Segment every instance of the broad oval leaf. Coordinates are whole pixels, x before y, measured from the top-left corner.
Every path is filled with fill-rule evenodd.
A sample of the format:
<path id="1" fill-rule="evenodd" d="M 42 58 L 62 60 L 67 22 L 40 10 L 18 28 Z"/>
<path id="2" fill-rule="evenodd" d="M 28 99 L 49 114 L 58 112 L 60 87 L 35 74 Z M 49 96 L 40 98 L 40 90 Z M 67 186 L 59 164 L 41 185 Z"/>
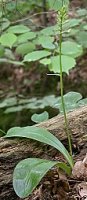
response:
<path id="1" fill-rule="evenodd" d="M 77 11 L 77 13 L 79 17 L 83 17 L 83 16 L 87 15 L 87 9 L 83 8 L 80 9 L 80 7 Z"/>
<path id="2" fill-rule="evenodd" d="M 87 25 L 84 25 L 83 29 L 87 31 Z"/>
<path id="3" fill-rule="evenodd" d="M 63 42 L 62 43 L 62 54 L 72 56 L 70 57 L 74 57 L 74 58 L 79 56 L 82 55 L 83 51 L 82 46 L 75 42 L 69 41 L 65 41 Z"/>
<path id="4" fill-rule="evenodd" d="M 24 33 L 30 31 L 30 30 L 27 26 L 21 25 L 14 25 L 16 26 L 12 26 L 7 30 L 8 32 L 17 34 Z"/>
<path id="5" fill-rule="evenodd" d="M 6 139 L 8 137 L 22 137 L 31 139 L 36 140 L 38 141 L 49 145 L 52 146 L 61 152 L 64 156 L 72 168 L 73 166 L 73 162 L 71 157 L 68 152 L 64 146 L 55 136 L 45 129 L 43 128 L 31 126 L 26 126 L 28 127 L 16 127 L 9 129 L 6 136 L 5 135 Z"/>
<path id="6" fill-rule="evenodd" d="M 84 47 L 87 48 L 87 32 L 85 31 L 80 31 L 76 36 L 76 38 L 79 43 L 80 44 Z"/>
<path id="7" fill-rule="evenodd" d="M 68 166 L 64 163 L 53 161 L 46 160 L 42 159 L 34 158 L 27 158 L 29 159 L 25 159 L 19 162 L 16 167 L 13 174 L 13 186 L 16 193 L 20 198 L 24 198 L 28 196 L 28 195 L 32 193 L 32 192 L 39 183 L 40 181 L 43 177 L 52 167 L 56 165 L 64 170 L 68 172 L 69 175 L 70 171 L 70 170 Z"/>
<path id="8" fill-rule="evenodd" d="M 53 36 L 54 38 L 54 35 L 58 35 L 58 25 L 52 25 L 54 26 L 50 26 L 45 28 L 40 31 L 41 36 L 43 37 L 44 37 L 44 36 L 48 38 L 49 36 Z M 43 33 L 43 36 L 42 35 Z M 40 37 L 40 36 L 39 35 L 39 37 Z"/>
<path id="9" fill-rule="evenodd" d="M 40 50 L 38 51 L 34 51 L 31 53 L 27 54 L 24 58 L 24 62 L 28 61 L 27 62 L 35 61 L 48 56 L 51 55 L 51 52 L 44 50 Z"/>
<path id="10" fill-rule="evenodd" d="M 5 33 L 1 35 L 0 39 L 0 43 L 4 46 L 12 48 L 13 44 L 15 43 L 17 39 L 16 35 L 15 35 L 12 33 Z"/>
<path id="11" fill-rule="evenodd" d="M 62 55 L 61 57 L 62 61 L 62 72 L 67 72 L 65 73 L 69 74 L 69 70 L 74 67 L 75 67 L 76 61 L 75 63 L 75 59 L 69 56 Z M 51 65 L 49 65 L 49 70 L 54 72 L 55 73 L 60 73 L 60 57 L 58 56 L 53 56 L 55 57 L 51 57 Z"/>
<path id="12" fill-rule="evenodd" d="M 0 103 L 0 108 L 2 108 L 12 106 L 17 104 L 17 99 L 14 97 L 10 97 L 12 98 L 7 98 L 3 101 Z"/>
<path id="13" fill-rule="evenodd" d="M 10 22 L 7 18 L 3 18 L 3 20 L 0 27 L 2 31 L 3 31 L 9 27 L 10 26 Z"/>
<path id="14" fill-rule="evenodd" d="M 51 59 L 49 58 L 43 58 L 45 59 L 41 59 L 39 62 L 44 65 L 46 66 L 47 65 L 51 64 Z"/>
<path id="15" fill-rule="evenodd" d="M 67 23 L 66 23 L 69 28 L 71 28 L 79 25 L 82 21 L 82 19 L 72 18 L 73 19 L 69 19 Z"/>
<path id="16" fill-rule="evenodd" d="M 14 61 L 15 59 L 15 57 L 14 53 L 11 49 L 7 48 L 5 48 L 5 56 L 7 59 L 11 58 L 9 59 Z"/>
<path id="17" fill-rule="evenodd" d="M 22 111 L 23 110 L 23 106 L 19 105 L 20 106 L 15 106 L 7 108 L 4 112 L 6 114 L 16 112 Z"/>
<path id="18" fill-rule="evenodd" d="M 36 33 L 34 32 L 26 32 L 26 33 L 19 35 L 17 40 L 18 44 L 26 42 L 29 40 L 34 39 L 36 37 Z"/>
<path id="19" fill-rule="evenodd" d="M 60 0 L 48 0 L 49 5 L 50 9 L 55 10 L 57 11 L 61 9 L 63 5 L 62 6 L 62 1 Z M 64 0 L 64 4 L 67 8 L 69 4 L 69 0 Z"/>
<path id="20" fill-rule="evenodd" d="M 38 38 L 38 44 L 43 44 L 45 42 L 49 41 L 51 44 L 54 40 L 54 37 L 48 35 L 48 36 L 43 35 L 39 35 Z M 42 31 L 45 30 L 44 28 Z M 49 28 L 50 28 L 50 27 L 49 26 Z M 46 32 L 47 32 L 47 31 L 46 30 Z"/>
<path id="21" fill-rule="evenodd" d="M 74 109 L 79 107 L 80 106 L 79 103 L 82 98 L 82 95 L 80 93 L 74 92 L 68 92 L 68 93 L 64 95 L 65 108 L 67 112 L 72 111 Z M 54 105 L 52 106 L 55 108 L 59 108 L 60 112 L 63 113 L 63 111 L 61 97 L 58 97 Z"/>
<path id="22" fill-rule="evenodd" d="M 26 43 L 21 44 L 17 46 L 16 51 L 16 53 L 23 56 L 28 53 L 33 51 L 34 49 L 35 51 L 35 45 L 34 44 L 30 42 L 26 42 Z"/>
<path id="23" fill-rule="evenodd" d="M 52 49 L 50 50 L 55 49 L 55 45 L 52 43 L 48 41 L 49 42 L 45 41 L 44 42 L 43 44 L 42 42 L 42 47 L 46 49 Z"/>
<path id="24" fill-rule="evenodd" d="M 39 123 L 45 121 L 49 119 L 49 115 L 47 111 L 42 112 L 44 113 L 38 114 L 36 113 L 32 115 L 31 120 L 37 123 Z"/>
<path id="25" fill-rule="evenodd" d="M 50 49 L 55 49 L 55 45 L 53 44 L 54 38 L 54 37 L 42 35 L 38 37 L 38 44 L 41 44 L 43 48 Z"/>

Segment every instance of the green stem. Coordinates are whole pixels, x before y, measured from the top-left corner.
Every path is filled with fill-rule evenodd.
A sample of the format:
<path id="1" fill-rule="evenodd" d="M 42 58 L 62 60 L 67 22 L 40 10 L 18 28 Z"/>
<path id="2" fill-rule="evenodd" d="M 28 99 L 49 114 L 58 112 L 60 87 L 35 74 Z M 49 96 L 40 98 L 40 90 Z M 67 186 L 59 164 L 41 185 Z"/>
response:
<path id="1" fill-rule="evenodd" d="M 62 105 L 64 116 L 65 126 L 66 134 L 68 139 L 69 149 L 71 155 L 72 157 L 72 148 L 71 137 L 68 125 L 67 116 L 66 115 L 65 104 L 63 94 L 63 75 L 62 71 L 63 73 L 62 68 L 62 55 L 61 57 L 62 53 L 62 30 L 63 18 L 61 15 L 60 22 L 60 32 L 59 47 L 59 56 L 60 60 L 59 58 L 60 62 L 60 79 L 61 93 L 61 97 Z"/>

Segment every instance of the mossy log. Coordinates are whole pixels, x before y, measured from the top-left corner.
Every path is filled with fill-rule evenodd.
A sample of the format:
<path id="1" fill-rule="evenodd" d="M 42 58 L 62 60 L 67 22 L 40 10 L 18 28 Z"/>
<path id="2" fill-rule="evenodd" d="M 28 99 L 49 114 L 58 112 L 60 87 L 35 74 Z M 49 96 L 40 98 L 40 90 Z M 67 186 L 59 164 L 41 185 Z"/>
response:
<path id="1" fill-rule="evenodd" d="M 25 158 L 32 157 L 37 157 L 49 159 L 53 158 L 56 155 L 57 151 L 52 148 L 49 148 L 49 146 L 30 140 L 26 139 L 8 139 L 0 138 L 0 200 L 19 200 L 20 198 L 16 196 L 16 195 L 13 189 L 12 182 L 12 176 L 14 168 L 19 161 Z M 68 113 L 67 115 L 69 127 L 70 130 L 72 135 L 73 146 L 76 147 L 76 145 L 79 149 L 79 153 L 80 157 L 82 153 L 83 157 L 86 154 L 87 150 L 87 106 L 85 106 Z M 67 146 L 67 140 L 65 132 L 64 122 L 64 118 L 63 115 L 59 115 L 51 119 L 36 126 L 45 127 L 59 139 Z"/>

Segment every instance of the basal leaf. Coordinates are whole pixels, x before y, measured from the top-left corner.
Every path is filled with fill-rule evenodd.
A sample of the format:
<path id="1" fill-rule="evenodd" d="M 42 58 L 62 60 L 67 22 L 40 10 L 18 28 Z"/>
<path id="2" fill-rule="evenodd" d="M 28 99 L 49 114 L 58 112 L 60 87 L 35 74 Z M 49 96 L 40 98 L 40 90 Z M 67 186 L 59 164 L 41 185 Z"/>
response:
<path id="1" fill-rule="evenodd" d="M 21 137 L 28 138 L 39 141 L 54 147 L 55 148 L 61 152 L 64 156 L 72 168 L 73 166 L 73 162 L 71 157 L 66 149 L 63 145 L 55 136 L 45 129 L 43 128 L 31 126 L 26 126 L 28 127 L 15 127 L 8 130 L 6 137 Z"/>
<path id="2" fill-rule="evenodd" d="M 56 162 L 43 160 L 39 159 L 31 158 L 23 160 L 19 163 L 18 164 L 15 169 L 14 171 L 13 178 L 13 183 L 14 189 L 17 194 L 20 198 L 24 198 L 28 196 L 30 194 L 31 194 L 34 189 L 38 184 L 42 178 L 47 172 L 48 170 L 56 164 Z"/>
<path id="3" fill-rule="evenodd" d="M 35 158 L 29 158 L 24 160 L 23 160 L 20 162 L 19 162 L 14 171 L 13 178 L 13 186 L 16 193 L 20 198 L 24 198 L 28 196 L 28 195 L 32 193 L 32 192 L 39 183 L 40 181 L 43 177 L 52 167 L 56 165 L 69 173 L 69 167 L 67 167 L 67 165 L 63 163 L 59 162 L 46 160 Z"/>

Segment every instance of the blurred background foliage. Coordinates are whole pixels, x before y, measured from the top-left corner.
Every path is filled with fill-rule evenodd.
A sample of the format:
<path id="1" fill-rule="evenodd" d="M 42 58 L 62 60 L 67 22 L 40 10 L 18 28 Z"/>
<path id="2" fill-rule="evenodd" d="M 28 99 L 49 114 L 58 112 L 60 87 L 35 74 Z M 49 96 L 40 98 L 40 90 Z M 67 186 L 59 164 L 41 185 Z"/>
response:
<path id="1" fill-rule="evenodd" d="M 58 37 L 59 29 L 57 19 L 57 12 L 61 7 L 61 0 L 39 0 L 35 1 L 27 0 L 14 0 L 16 1 L 8 0 L 0 0 L 0 128 L 6 130 L 11 127 L 19 125 L 23 126 L 28 125 L 48 119 L 56 115 L 60 112 L 62 112 L 60 96 L 60 85 L 59 81 L 58 56 L 59 48 L 58 50 L 59 35 Z M 65 0 L 65 5 L 69 5 L 68 15 L 66 21 L 63 25 L 62 59 L 63 63 L 64 92 L 65 96 L 66 106 L 67 111 L 70 111 L 80 106 L 87 104 L 87 99 L 86 101 L 87 93 L 87 25 L 87 1 L 73 0 L 71 1 Z M 44 113 L 45 109 L 47 112 Z"/>

